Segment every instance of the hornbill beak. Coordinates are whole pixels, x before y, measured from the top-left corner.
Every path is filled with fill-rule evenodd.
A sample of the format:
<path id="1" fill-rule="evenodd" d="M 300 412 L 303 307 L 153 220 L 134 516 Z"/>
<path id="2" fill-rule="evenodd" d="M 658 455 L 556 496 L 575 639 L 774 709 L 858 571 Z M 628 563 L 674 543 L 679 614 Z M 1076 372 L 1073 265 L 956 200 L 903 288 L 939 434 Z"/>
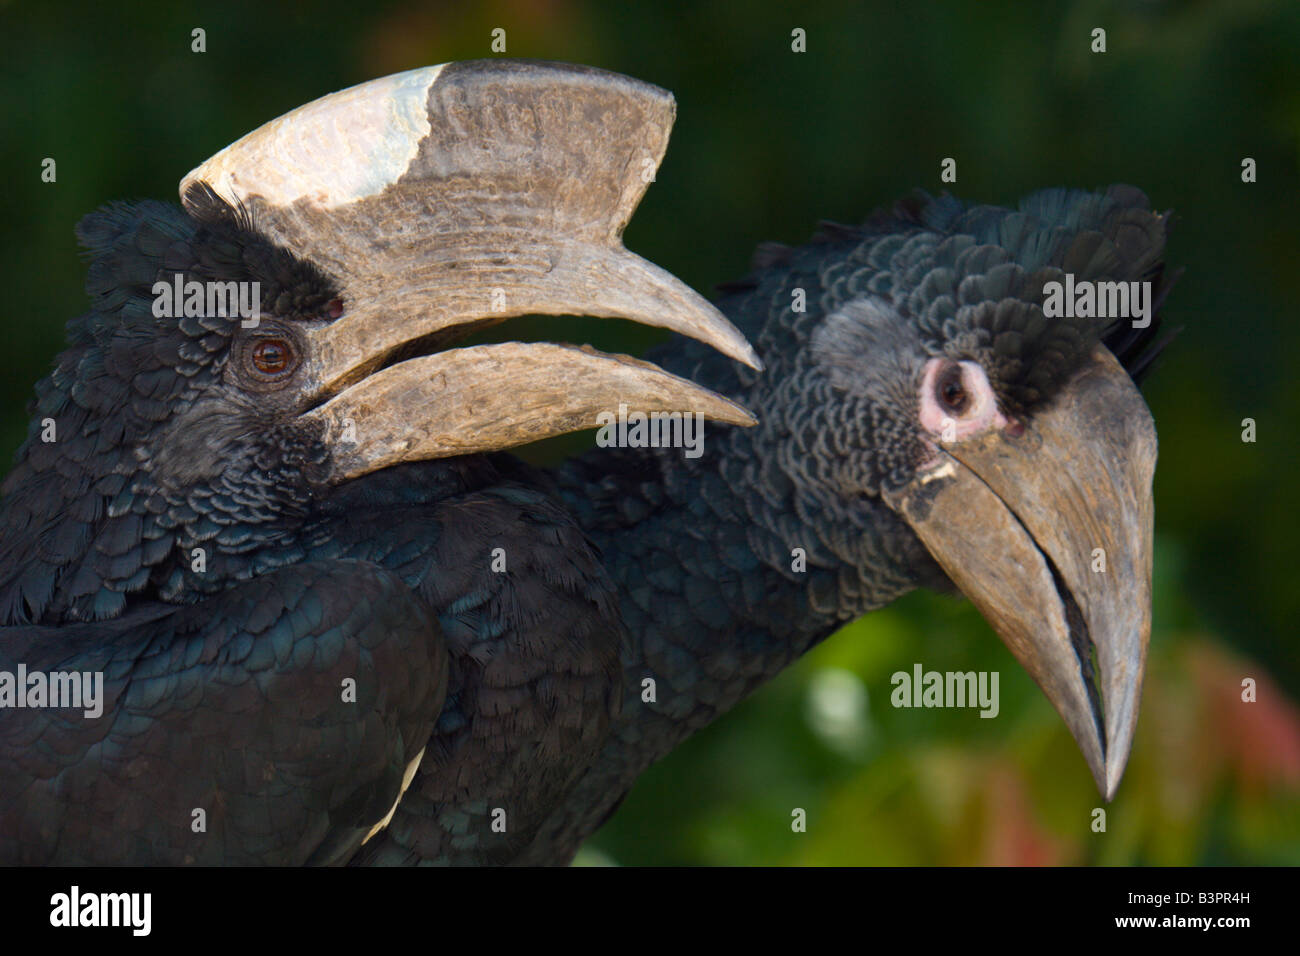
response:
<path id="1" fill-rule="evenodd" d="M 309 350 L 303 417 L 321 422 L 336 439 L 333 479 L 340 482 L 397 462 L 495 450 L 598 424 L 595 416 L 625 403 L 638 411 L 696 412 L 732 424 L 753 425 L 750 413 L 719 395 L 633 359 L 559 345 L 522 343 L 447 349 L 453 339 L 516 315 L 567 314 L 628 318 L 688 334 L 757 369 L 762 365 L 742 334 L 713 306 L 674 277 L 623 248 L 620 238 L 665 152 L 676 107 L 670 93 L 645 83 L 592 68 L 529 61 L 485 60 L 429 67 L 376 80 L 315 100 L 249 133 L 192 171 L 181 183 L 182 199 L 195 213 L 214 195 L 242 212 L 259 232 L 325 271 L 342 289 L 343 315 L 305 330 Z"/>
<path id="2" fill-rule="evenodd" d="M 1112 799 L 1124 771 L 1135 728 L 1150 627 L 1153 508 L 1152 488 L 1157 439 L 1150 413 L 1126 372 L 1105 348 L 1098 345 L 1089 362 L 1048 406 L 1031 416 L 1018 436 L 1003 430 L 943 446 L 937 463 L 886 500 L 904 517 L 958 588 L 976 605 L 1060 713 L 1082 751 L 1103 797 Z"/>

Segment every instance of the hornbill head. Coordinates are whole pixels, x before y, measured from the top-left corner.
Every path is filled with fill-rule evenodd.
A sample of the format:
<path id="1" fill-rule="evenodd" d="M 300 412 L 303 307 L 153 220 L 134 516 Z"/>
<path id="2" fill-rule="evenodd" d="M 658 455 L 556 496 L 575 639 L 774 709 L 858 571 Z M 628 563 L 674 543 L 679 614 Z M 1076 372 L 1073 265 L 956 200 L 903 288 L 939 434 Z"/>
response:
<path id="1" fill-rule="evenodd" d="M 827 224 L 812 245 L 794 251 L 772 246 L 759 256 L 779 260 L 790 275 L 774 290 L 759 284 L 759 297 L 789 304 L 791 287 L 809 283 L 814 267 L 824 295 L 786 324 L 803 339 L 802 356 L 789 368 L 764 347 L 771 374 L 802 379 L 818 407 L 814 437 L 800 424 L 782 424 L 810 457 L 833 450 L 838 465 L 820 471 L 818 507 L 833 497 L 842 516 L 870 508 L 864 527 L 893 526 L 894 536 L 924 547 L 900 562 L 941 568 L 910 574 L 911 583 L 953 584 L 972 601 L 1048 697 L 1072 732 L 1103 796 L 1112 799 L 1125 767 L 1136 722 L 1150 626 L 1155 428 L 1134 381 L 1161 345 L 1151 342 L 1161 298 L 1165 218 L 1151 212 L 1145 196 L 1130 187 L 1113 187 L 1103 195 L 1053 189 L 1029 196 L 1017 211 L 965 206 L 950 197 L 904 202 L 858 229 Z M 1149 313 L 1131 317 L 1045 314 L 1045 303 L 1068 274 L 1077 282 L 1147 282 Z M 758 394 L 744 396 L 767 430 L 778 409 Z"/>
<path id="2" fill-rule="evenodd" d="M 730 423 L 753 424 L 752 416 L 733 402 L 641 361 L 574 346 L 516 343 L 450 348 L 457 336 L 512 316 L 534 313 L 622 317 L 682 331 L 755 368 L 758 360 L 741 334 L 711 305 L 672 276 L 623 248 L 620 236 L 664 155 L 676 107 L 670 94 L 645 83 L 591 68 L 521 61 L 477 61 L 413 70 L 326 96 L 258 128 L 190 172 L 180 184 L 185 213 L 160 203 L 118 204 L 83 220 L 78 235 L 93 257 L 86 286 L 94 308 L 69 326 L 70 347 L 38 390 L 32 429 L 7 484 L 0 533 L 0 609 L 4 622 L 101 619 L 120 615 L 137 591 L 171 602 L 294 559 L 300 520 L 329 488 L 401 463 L 493 451 L 588 426 L 621 403 L 646 411 L 695 412 Z M 188 554 L 207 550 L 203 574 L 192 574 Z M 56 423 L 58 441 L 41 441 L 41 421 Z M 255 307 L 237 316 L 231 303 L 247 300 Z M 279 551 L 253 561 L 270 541 Z"/>
<path id="3" fill-rule="evenodd" d="M 917 396 L 919 464 L 907 484 L 884 491 L 885 502 L 902 515 L 952 581 L 976 605 L 1055 706 L 1080 747 L 1101 793 L 1111 800 L 1122 776 L 1135 729 L 1150 623 L 1153 506 L 1151 493 L 1157 441 L 1152 418 L 1128 375 L 1103 344 L 1073 356 L 1054 399 L 1009 414 L 1000 408 L 996 389 L 1008 383 L 990 378 L 979 352 L 946 345 L 942 354 L 928 356 L 922 368 Z"/>
<path id="4" fill-rule="evenodd" d="M 675 109 L 671 95 L 645 83 L 591 68 L 523 61 L 474 61 L 420 69 L 363 84 L 309 103 L 245 136 L 189 173 L 181 183 L 182 200 L 199 221 L 233 218 L 322 271 L 339 290 L 327 320 L 289 325 L 271 320 L 248 334 L 241 353 L 254 356 L 272 340 L 279 383 L 291 385 L 301 421 L 319 425 L 335 444 L 329 480 L 341 482 L 396 463 L 501 449 L 593 424 L 597 413 L 624 402 L 648 410 L 695 410 L 722 421 L 751 425 L 754 419 L 736 404 L 643 362 L 560 345 L 509 343 L 447 350 L 446 344 L 469 331 L 520 314 L 575 314 L 629 318 L 683 332 L 755 367 L 758 360 L 743 336 L 711 305 L 673 277 L 623 248 L 620 236 L 664 155 Z M 243 363 L 257 380 L 256 359 Z"/>

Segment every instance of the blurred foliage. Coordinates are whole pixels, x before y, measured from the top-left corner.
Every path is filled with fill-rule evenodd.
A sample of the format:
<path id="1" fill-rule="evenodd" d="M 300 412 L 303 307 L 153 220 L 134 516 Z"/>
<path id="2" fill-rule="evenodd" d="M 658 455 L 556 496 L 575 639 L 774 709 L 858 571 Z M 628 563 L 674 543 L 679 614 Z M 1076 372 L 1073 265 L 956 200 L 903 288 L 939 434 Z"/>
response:
<path id="1" fill-rule="evenodd" d="M 1238 864 L 1300 864 L 1300 712 L 1261 668 L 1199 630 L 1183 589 L 1179 547 L 1162 536 L 1157 543 L 1153 633 L 1142 712 L 1128 772 L 1112 805 L 1102 803 L 1068 732 L 1032 681 L 968 606 L 951 599 L 918 592 L 843 629 L 756 695 L 644 775 L 619 812 L 594 841 L 607 859 L 653 863 L 764 864 Z M 897 709 L 890 705 L 891 675 L 921 662 L 927 670 L 1000 672 L 1001 713 L 986 721 L 973 709 Z M 1258 704 L 1240 703 L 1242 677 L 1258 680 Z M 807 811 L 807 833 L 791 832 L 792 807 Z M 1099 806 L 1106 810 L 1106 833 L 1090 829 Z"/>
<path id="2" fill-rule="evenodd" d="M 1144 706 L 1130 768 L 1101 835 L 1089 829 L 1098 800 L 1080 755 L 1048 704 L 969 605 L 918 593 L 847 628 L 646 775 L 582 859 L 626 863 L 1300 863 L 1300 661 L 1293 648 L 1300 597 L 1290 561 L 1296 546 L 1294 452 L 1300 395 L 1287 378 L 1297 343 L 1300 173 L 1300 5 L 1291 0 L 859 2 L 632 3 L 508 0 L 472 5 L 378 0 L 368 3 L 73 4 L 0 2 L 0 266 L 7 298 L 0 369 L 0 448 L 16 449 L 25 430 L 24 402 L 62 343 L 62 322 L 85 307 L 72 228 L 79 217 L 110 198 L 173 197 L 180 175 L 245 131 L 325 92 L 405 68 L 490 55 L 490 30 L 507 29 L 508 55 L 591 63 L 660 84 L 676 93 L 680 113 L 666 162 L 627 235 L 628 246 L 700 288 L 743 274 L 759 240 L 802 241 L 820 217 L 852 222 L 917 186 L 938 192 L 940 159 L 957 158 L 959 196 L 1008 205 L 1036 187 L 1132 182 L 1179 216 L 1167 259 L 1186 271 L 1166 306 L 1169 322 L 1186 327 L 1145 390 L 1160 430 L 1155 621 Z M 1002 713 L 988 721 L 969 710 L 896 710 L 889 705 L 890 675 L 921 661 L 928 670 L 999 670 Z M 662 336 L 626 322 L 519 319 L 497 334 L 577 340 L 635 354 Z M 533 451 L 542 460 L 591 444 L 578 435 Z M 1259 703 L 1238 702 L 1242 677 L 1259 680 Z M 58 183 L 40 182 L 40 161 L 58 159 Z M 807 810 L 808 833 L 791 833 L 791 808 Z M 1107 53 L 1090 53 L 1092 28 L 1107 29 Z M 1240 182 L 1244 156 L 1258 161 L 1259 182 Z M 807 53 L 790 52 L 792 28 L 807 30 Z M 206 29 L 207 53 L 190 52 L 192 28 Z M 1258 443 L 1240 441 L 1245 417 L 1258 422 Z"/>

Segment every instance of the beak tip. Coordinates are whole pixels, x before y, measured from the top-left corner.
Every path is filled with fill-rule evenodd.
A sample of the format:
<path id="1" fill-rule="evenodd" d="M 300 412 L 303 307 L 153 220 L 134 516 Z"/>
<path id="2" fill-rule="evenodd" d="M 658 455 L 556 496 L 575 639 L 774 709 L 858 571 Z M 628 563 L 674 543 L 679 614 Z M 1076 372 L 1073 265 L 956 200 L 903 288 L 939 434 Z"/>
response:
<path id="1" fill-rule="evenodd" d="M 1104 795 L 1108 802 L 1113 799 L 1124 776 L 1129 754 L 1129 747 L 1127 743 L 1123 746 L 1112 749 L 1106 762 Z"/>
<path id="2" fill-rule="evenodd" d="M 1113 802 L 1122 774 L 1111 778 L 1108 774 L 1104 787 L 1100 788 L 1102 795 L 1107 803 Z"/>
<path id="3" fill-rule="evenodd" d="M 1131 743 L 1131 735 L 1125 740 L 1112 738 L 1104 743 L 1099 735 L 1090 740 L 1091 747 L 1081 744 L 1090 771 L 1098 791 L 1107 803 L 1112 802 L 1118 790 L 1126 769 Z"/>
<path id="4" fill-rule="evenodd" d="M 1110 740 L 1104 755 L 1096 754 L 1087 760 L 1098 791 L 1108 804 L 1114 800 L 1126 769 L 1131 741 L 1131 736 L 1128 741 Z"/>

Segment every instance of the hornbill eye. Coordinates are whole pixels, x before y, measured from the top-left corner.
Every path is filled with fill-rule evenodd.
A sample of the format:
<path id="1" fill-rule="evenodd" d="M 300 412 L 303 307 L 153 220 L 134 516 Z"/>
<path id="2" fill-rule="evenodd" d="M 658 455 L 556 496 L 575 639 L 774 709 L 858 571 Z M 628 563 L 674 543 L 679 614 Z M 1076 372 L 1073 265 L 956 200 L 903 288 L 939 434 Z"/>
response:
<path id="1" fill-rule="evenodd" d="M 969 439 L 995 428 L 1009 428 L 1018 435 L 1018 425 L 999 411 L 996 396 L 986 374 L 979 364 L 971 360 L 956 361 L 935 356 L 926 363 L 919 392 L 920 404 L 920 424 L 933 437 L 945 443 Z"/>
<path id="2" fill-rule="evenodd" d="M 944 407 L 955 414 L 963 414 L 970 406 L 971 402 L 970 397 L 963 384 L 961 365 L 952 364 L 940 377 L 937 383 L 936 390 L 937 397 Z"/>
<path id="3" fill-rule="evenodd" d="M 293 345 L 287 338 L 271 336 L 257 338 L 245 351 L 245 366 L 252 377 L 259 382 L 268 384 L 275 383 L 288 379 L 298 366 L 298 355 Z"/>

